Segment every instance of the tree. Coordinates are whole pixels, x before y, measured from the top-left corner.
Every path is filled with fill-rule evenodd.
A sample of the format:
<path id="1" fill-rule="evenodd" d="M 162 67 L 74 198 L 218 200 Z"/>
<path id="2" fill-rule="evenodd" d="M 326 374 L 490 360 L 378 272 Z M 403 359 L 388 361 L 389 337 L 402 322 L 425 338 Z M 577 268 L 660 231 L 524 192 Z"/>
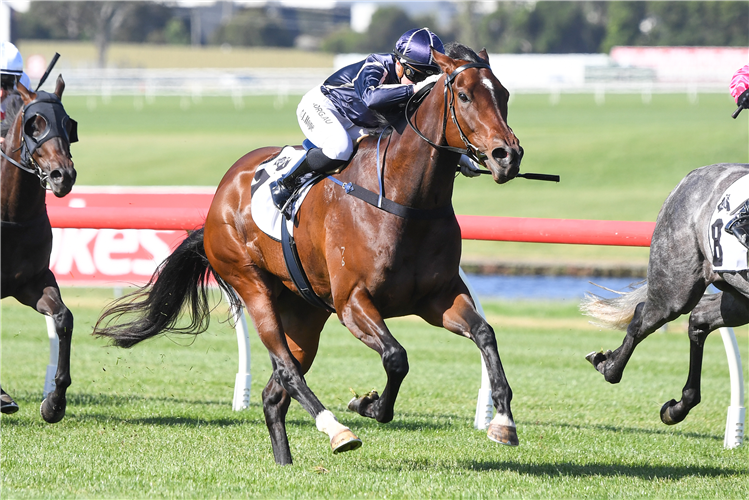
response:
<path id="1" fill-rule="evenodd" d="M 28 12 L 20 16 L 18 34 L 20 38 L 39 38 L 93 40 L 97 48 L 99 66 L 104 67 L 106 63 L 106 52 L 110 42 L 113 30 L 121 24 L 127 11 L 132 9 L 132 2 L 48 2 L 32 2 Z"/>

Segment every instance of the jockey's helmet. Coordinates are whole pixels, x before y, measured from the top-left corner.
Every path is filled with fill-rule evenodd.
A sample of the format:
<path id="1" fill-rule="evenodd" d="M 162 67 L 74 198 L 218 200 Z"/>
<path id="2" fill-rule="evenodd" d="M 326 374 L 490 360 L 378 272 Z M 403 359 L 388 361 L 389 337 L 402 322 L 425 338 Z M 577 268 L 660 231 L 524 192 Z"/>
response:
<path id="1" fill-rule="evenodd" d="M 10 89 L 14 88 L 16 83 L 23 73 L 23 58 L 15 45 L 6 41 L 0 43 L 0 72 L 2 80 L 2 85 L 3 89 Z"/>
<path id="2" fill-rule="evenodd" d="M 424 28 L 409 30 L 400 37 L 396 44 L 394 53 L 401 64 L 404 68 L 406 77 L 413 82 L 421 81 L 431 75 L 440 73 L 440 69 L 434 60 L 431 53 L 431 47 L 437 51 L 444 54 L 444 47 L 442 42 L 439 37 L 426 27 Z"/>

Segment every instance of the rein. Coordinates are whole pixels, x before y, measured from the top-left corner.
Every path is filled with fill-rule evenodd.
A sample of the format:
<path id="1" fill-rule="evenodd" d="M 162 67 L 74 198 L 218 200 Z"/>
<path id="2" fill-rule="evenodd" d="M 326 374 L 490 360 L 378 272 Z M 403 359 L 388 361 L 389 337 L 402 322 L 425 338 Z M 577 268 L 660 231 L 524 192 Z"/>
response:
<path id="1" fill-rule="evenodd" d="M 445 137 L 446 133 L 448 107 L 450 110 L 451 116 L 466 147 L 464 149 L 446 145 L 437 144 L 424 135 L 415 125 L 409 115 L 409 110 L 411 103 L 417 95 L 416 93 L 411 97 L 405 110 L 405 118 L 408 124 L 414 132 L 431 146 L 436 149 L 441 149 L 456 153 L 468 155 L 467 156 L 477 162 L 481 161 L 479 150 L 470 141 L 464 133 L 458 122 L 455 110 L 455 95 L 452 83 L 459 74 L 468 69 L 474 68 L 491 70 L 489 64 L 473 62 L 459 67 L 445 78 L 443 94 L 444 105 L 443 112 L 443 124 L 441 137 Z M 450 94 L 449 102 L 448 99 L 448 89 Z M 421 97 L 426 96 L 426 91 Z M 425 87 L 430 90 L 432 87 Z"/>
<path id="2" fill-rule="evenodd" d="M 29 161 L 33 166 L 33 168 L 29 166 L 20 163 L 16 161 L 0 149 L 0 155 L 13 165 L 26 172 L 39 178 L 41 186 L 46 190 L 51 190 L 47 181 L 48 181 L 49 175 L 44 173 L 41 168 L 31 156 L 29 156 Z M 24 141 L 22 145 L 26 145 Z"/>

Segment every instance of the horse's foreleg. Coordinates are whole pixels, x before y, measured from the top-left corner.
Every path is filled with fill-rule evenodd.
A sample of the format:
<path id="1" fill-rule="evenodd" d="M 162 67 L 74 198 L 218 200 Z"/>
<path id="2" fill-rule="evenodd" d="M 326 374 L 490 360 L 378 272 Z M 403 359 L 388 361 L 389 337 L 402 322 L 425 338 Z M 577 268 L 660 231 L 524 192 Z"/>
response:
<path id="1" fill-rule="evenodd" d="M 490 424 L 487 433 L 490 439 L 499 443 L 514 446 L 519 444 L 515 424 L 511 410 L 512 391 L 506 377 L 499 355 L 495 334 L 492 328 L 477 311 L 467 292 L 456 296 L 448 308 L 441 307 L 442 311 L 439 319 L 424 316 L 428 322 L 439 325 L 456 334 L 470 338 L 480 350 L 490 378 L 492 397 L 497 412 Z"/>
<path id="2" fill-rule="evenodd" d="M 701 399 L 701 374 L 704 346 L 707 336 L 714 330 L 727 326 L 739 326 L 749 323 L 749 301 L 742 295 L 721 292 L 723 293 L 705 295 L 691 313 L 689 320 L 690 360 L 689 371 L 686 383 L 682 391 L 682 397 L 680 401 L 671 400 L 663 405 L 660 412 L 661 420 L 668 425 L 674 425 L 684 420 L 691 409 L 698 405 Z"/>
<path id="3" fill-rule="evenodd" d="M 400 387 L 409 370 L 409 366 L 406 351 L 393 337 L 367 291 L 362 289 L 356 289 L 351 295 L 347 303 L 342 307 L 338 306 L 344 323 L 351 333 L 369 347 L 379 353 L 387 376 L 386 385 L 381 395 L 374 393 L 352 399 L 349 404 L 349 408 L 363 416 L 370 417 L 382 423 L 390 422 L 394 415 L 394 407 Z"/>
<path id="4" fill-rule="evenodd" d="M 19 407 L 9 394 L 7 394 L 0 386 L 0 412 L 4 414 L 10 414 L 14 413 L 18 411 Z"/>
<path id="5" fill-rule="evenodd" d="M 26 286 L 16 297 L 20 302 L 33 308 L 42 314 L 49 316 L 53 319 L 56 333 L 59 339 L 59 345 L 57 369 L 55 376 L 55 388 L 43 401 L 40 410 L 43 419 L 49 423 L 57 423 L 64 417 L 66 408 L 66 390 L 71 385 L 70 366 L 70 357 L 73 326 L 73 316 L 71 312 L 62 301 L 59 288 L 52 272 L 48 270 L 40 280 Z"/>

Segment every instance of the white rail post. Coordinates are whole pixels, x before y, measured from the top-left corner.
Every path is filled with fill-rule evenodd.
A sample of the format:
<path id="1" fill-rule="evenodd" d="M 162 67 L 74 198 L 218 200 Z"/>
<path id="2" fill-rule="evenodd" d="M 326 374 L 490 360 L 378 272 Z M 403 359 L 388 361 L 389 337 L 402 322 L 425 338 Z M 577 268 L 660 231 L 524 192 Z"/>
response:
<path id="1" fill-rule="evenodd" d="M 483 356 L 481 356 L 481 385 L 478 392 L 477 402 L 474 423 L 474 427 L 480 430 L 487 429 L 493 416 L 494 410 L 489 377 Z M 466 285 L 480 315 L 486 320 L 486 316 L 477 295 L 471 286 L 462 268 L 459 268 L 459 273 L 461 278 Z"/>
<path id="2" fill-rule="evenodd" d="M 729 449 L 735 448 L 741 446 L 743 442 L 744 434 L 745 415 L 746 411 L 744 405 L 744 385 L 742 364 L 739 350 L 737 340 L 732 328 L 721 328 L 720 331 L 726 352 L 729 369 L 731 392 L 731 402 L 728 408 L 726 427 L 724 439 L 724 448 Z"/>
<path id="3" fill-rule="evenodd" d="M 238 346 L 238 371 L 235 378 L 235 383 L 232 407 L 233 411 L 240 411 L 249 408 L 250 402 L 251 372 L 250 374 L 250 348 L 247 321 L 244 312 L 244 308 L 241 304 L 238 308 L 233 310 Z M 231 302 L 228 296 L 224 292 L 224 296 L 231 308 Z"/>
<path id="4" fill-rule="evenodd" d="M 47 331 L 50 343 L 50 354 L 49 363 L 47 367 L 43 392 L 43 398 L 46 398 L 50 393 L 54 391 L 56 386 L 55 379 L 59 354 L 59 339 L 57 335 L 53 318 L 49 316 L 45 316 L 47 327 Z"/>

